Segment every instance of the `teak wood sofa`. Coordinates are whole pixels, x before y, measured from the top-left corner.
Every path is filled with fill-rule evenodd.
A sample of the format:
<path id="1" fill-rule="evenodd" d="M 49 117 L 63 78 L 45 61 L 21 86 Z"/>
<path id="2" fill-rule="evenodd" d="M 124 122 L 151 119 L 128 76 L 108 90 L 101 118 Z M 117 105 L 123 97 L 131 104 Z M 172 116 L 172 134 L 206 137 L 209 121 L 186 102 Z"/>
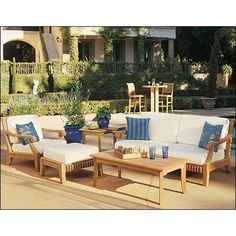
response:
<path id="1" fill-rule="evenodd" d="M 67 144 L 64 138 L 64 132 L 63 128 L 65 121 L 62 116 L 41 117 L 34 115 L 20 115 L 18 116 L 2 117 L 2 125 L 5 137 L 7 149 L 6 164 L 10 165 L 13 159 L 22 159 L 33 160 L 36 171 L 41 171 L 41 175 L 45 175 L 46 166 L 49 166 L 58 169 L 61 182 L 62 183 L 66 182 L 65 173 L 69 171 L 76 170 L 94 165 L 90 154 L 98 152 L 98 148 L 83 144 L 77 143 L 71 144 Z M 16 128 L 16 124 L 26 124 L 32 122 L 39 138 L 39 141 L 35 142 L 32 136 L 28 135 L 18 135 Z M 27 138 L 30 144 L 24 145 L 21 142 L 21 138 Z M 42 127 L 49 126 L 53 124 L 53 129 L 43 128 Z M 54 129 L 57 127 L 61 129 Z"/>
<path id="2" fill-rule="evenodd" d="M 150 118 L 149 127 L 149 140 L 133 140 L 123 139 L 121 131 L 117 133 L 117 139 L 122 139 L 115 143 L 115 147 L 121 146 L 126 147 L 133 147 L 139 145 L 143 146 L 146 149 L 151 146 L 157 146 L 157 155 L 161 155 L 161 146 L 169 146 L 169 156 L 188 160 L 186 170 L 203 174 L 203 185 L 208 187 L 210 172 L 219 168 L 225 167 L 228 172 L 231 172 L 230 154 L 232 139 L 232 132 L 235 121 L 234 119 L 230 119 L 217 117 L 190 115 L 188 115 L 144 112 L 137 116 L 139 118 Z M 223 125 L 221 136 L 219 141 L 211 142 L 204 148 L 197 147 L 199 142 L 205 121 L 214 125 Z M 219 145 L 218 151 L 214 152 L 214 145 Z"/>

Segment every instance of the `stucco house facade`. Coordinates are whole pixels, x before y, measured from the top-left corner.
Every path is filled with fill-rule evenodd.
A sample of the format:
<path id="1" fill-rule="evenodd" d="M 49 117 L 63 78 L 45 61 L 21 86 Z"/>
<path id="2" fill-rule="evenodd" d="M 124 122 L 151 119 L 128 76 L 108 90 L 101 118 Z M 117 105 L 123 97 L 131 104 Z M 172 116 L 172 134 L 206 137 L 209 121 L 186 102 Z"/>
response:
<path id="1" fill-rule="evenodd" d="M 104 60 L 104 41 L 99 32 L 100 27 L 69 27 L 69 35 L 65 36 L 65 27 L 55 27 L 45 26 L 43 27 L 1 27 L 1 60 L 9 60 L 19 62 L 43 62 L 58 59 L 66 62 L 66 61 L 70 60 L 70 47 L 69 38 L 73 36 L 77 39 L 78 60 L 93 60 L 97 62 L 100 62 Z M 165 56 L 172 57 L 174 56 L 174 41 L 176 37 L 176 31 L 175 27 L 140 27 L 141 30 L 144 37 L 144 61 L 149 63 L 161 61 L 162 52 L 165 50 Z M 112 61 L 117 62 L 133 63 L 137 62 L 137 33 L 129 26 L 129 33 L 124 37 L 113 40 L 113 56 Z"/>

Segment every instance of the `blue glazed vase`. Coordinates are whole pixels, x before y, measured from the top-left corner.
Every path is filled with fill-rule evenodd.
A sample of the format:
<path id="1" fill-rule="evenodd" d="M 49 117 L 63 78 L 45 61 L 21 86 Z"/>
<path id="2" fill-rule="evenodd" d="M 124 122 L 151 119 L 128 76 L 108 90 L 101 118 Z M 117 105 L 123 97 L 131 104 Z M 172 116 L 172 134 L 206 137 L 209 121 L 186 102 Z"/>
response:
<path id="1" fill-rule="evenodd" d="M 109 122 L 109 120 L 105 117 L 101 117 L 101 119 L 100 117 L 98 121 L 97 121 L 99 128 L 108 128 Z"/>
<path id="2" fill-rule="evenodd" d="M 65 139 L 67 142 L 68 143 L 81 143 L 82 136 L 82 132 L 78 129 L 82 128 L 81 126 L 73 125 L 67 125 L 63 128 L 65 128 L 66 136 L 65 134 Z"/>

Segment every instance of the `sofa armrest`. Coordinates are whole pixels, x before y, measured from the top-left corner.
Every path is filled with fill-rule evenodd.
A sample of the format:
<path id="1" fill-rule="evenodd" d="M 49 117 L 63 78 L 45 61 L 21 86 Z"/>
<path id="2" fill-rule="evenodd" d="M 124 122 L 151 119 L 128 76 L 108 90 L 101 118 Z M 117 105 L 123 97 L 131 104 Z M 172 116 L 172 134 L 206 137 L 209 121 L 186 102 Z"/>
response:
<path id="1" fill-rule="evenodd" d="M 232 135 L 230 134 L 228 134 L 228 135 L 221 139 L 217 141 L 211 142 L 207 144 L 206 149 L 208 152 L 208 154 L 206 160 L 204 164 L 207 164 L 211 162 L 213 158 L 214 148 L 215 145 L 218 145 L 223 143 L 226 142 L 230 141 L 232 139 Z"/>
<path id="2" fill-rule="evenodd" d="M 43 134 L 47 132 L 48 133 L 57 133 L 58 134 L 58 138 L 61 138 L 65 136 L 65 131 L 63 130 L 58 130 L 50 129 L 42 128 L 42 130 Z"/>
<path id="3" fill-rule="evenodd" d="M 20 134 L 9 131 L 5 131 L 5 132 L 7 136 L 12 136 L 20 139 L 25 138 L 27 138 L 29 142 L 30 143 L 34 143 L 34 139 L 33 136 L 29 135 L 20 135 Z"/>
<path id="4" fill-rule="evenodd" d="M 214 149 L 214 146 L 217 145 L 221 144 L 228 141 L 233 137 L 231 136 L 233 135 L 229 134 L 228 135 L 221 139 L 220 140 L 208 143 L 206 147 L 206 150 L 211 151 L 215 150 Z"/>

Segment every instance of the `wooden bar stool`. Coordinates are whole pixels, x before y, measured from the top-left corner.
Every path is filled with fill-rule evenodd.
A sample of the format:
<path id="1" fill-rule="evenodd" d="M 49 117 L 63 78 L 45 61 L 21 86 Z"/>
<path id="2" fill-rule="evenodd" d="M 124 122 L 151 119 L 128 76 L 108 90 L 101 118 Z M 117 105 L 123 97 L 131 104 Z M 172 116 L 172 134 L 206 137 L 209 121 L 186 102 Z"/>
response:
<path id="1" fill-rule="evenodd" d="M 161 108 L 163 112 L 163 109 L 165 109 L 168 114 L 169 109 L 170 110 L 172 114 L 173 112 L 173 97 L 174 83 L 163 83 L 163 85 L 167 85 L 167 87 L 166 88 L 162 88 L 162 90 L 159 95 L 160 102 L 159 104 L 159 108 Z"/>
<path id="2" fill-rule="evenodd" d="M 127 83 L 128 89 L 129 105 L 129 112 L 130 114 L 133 107 L 133 112 L 136 112 L 137 106 L 138 108 L 138 112 L 142 112 L 141 111 L 143 108 L 145 112 L 146 110 L 147 104 L 147 100 L 145 95 L 140 95 L 136 94 L 135 87 L 134 83 Z"/>

